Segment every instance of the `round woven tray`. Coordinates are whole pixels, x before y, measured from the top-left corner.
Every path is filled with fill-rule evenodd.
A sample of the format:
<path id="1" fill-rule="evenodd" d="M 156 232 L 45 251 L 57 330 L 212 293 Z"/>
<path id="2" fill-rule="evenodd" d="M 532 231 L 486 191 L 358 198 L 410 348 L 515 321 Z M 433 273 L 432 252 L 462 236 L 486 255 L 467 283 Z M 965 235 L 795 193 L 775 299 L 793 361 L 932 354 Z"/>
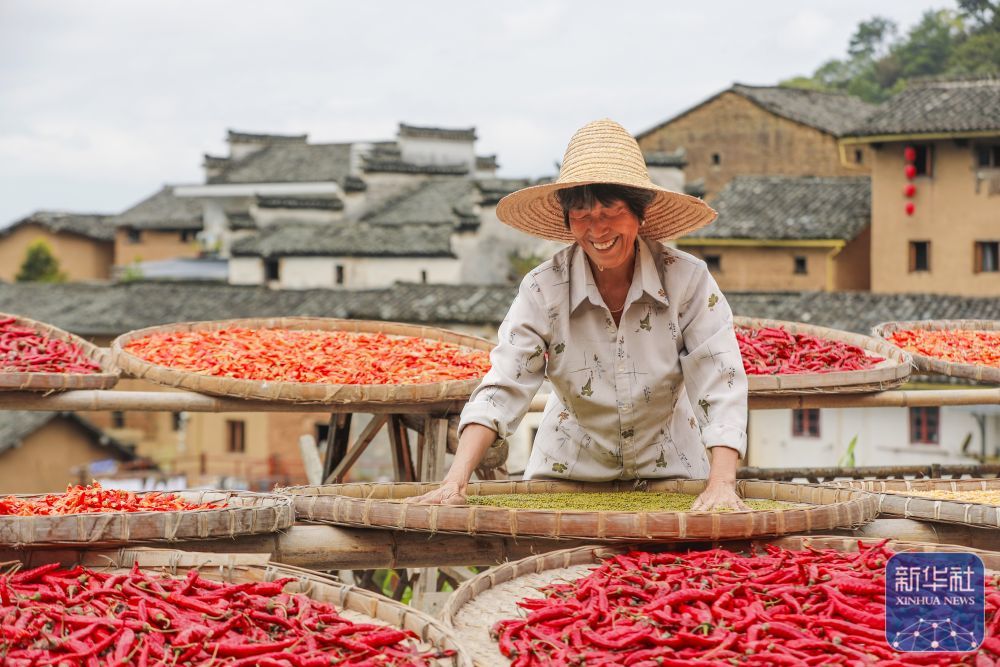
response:
<path id="1" fill-rule="evenodd" d="M 754 329 L 766 327 L 780 327 L 793 334 L 806 334 L 859 347 L 885 359 L 870 370 L 776 375 L 748 375 L 749 393 L 757 395 L 778 395 L 824 393 L 858 393 L 883 391 L 903 384 L 909 376 L 912 366 L 908 353 L 882 340 L 849 332 L 792 322 L 741 317 L 734 317 L 735 327 Z"/>
<path id="2" fill-rule="evenodd" d="M 629 551 L 633 546 L 591 546 L 562 550 L 506 563 L 488 570 L 464 582 L 448 600 L 440 613 L 446 625 L 452 628 L 456 638 L 479 667 L 492 667 L 511 663 L 500 652 L 495 641 L 490 636 L 490 630 L 498 620 L 524 616 L 516 602 L 525 598 L 542 598 L 539 588 L 558 581 L 570 581 L 585 576 L 601 561 L 611 556 Z M 771 544 L 791 550 L 801 550 L 806 548 L 829 549 L 846 552 L 857 551 L 859 539 L 855 538 L 818 536 L 786 537 L 763 541 L 728 543 L 720 546 L 733 550 L 744 550 L 754 545 Z M 889 540 L 887 546 L 896 551 L 953 551 L 978 553 L 989 571 L 1000 569 L 1000 554 L 970 549 L 960 546 Z M 712 548 L 713 544 L 673 544 L 650 548 L 644 545 L 637 548 L 655 551 Z M 863 540 L 870 544 L 877 540 Z"/>
<path id="3" fill-rule="evenodd" d="M 477 350 L 490 351 L 495 345 L 483 339 L 442 329 L 388 322 L 323 318 L 267 318 L 185 323 L 151 327 L 130 332 L 116 338 L 111 347 L 115 363 L 130 375 L 165 385 L 208 394 L 246 399 L 331 404 L 358 403 L 427 403 L 454 400 L 467 400 L 482 378 L 436 383 L 397 385 L 345 385 L 262 381 L 213 376 L 170 368 L 150 363 L 124 349 L 129 342 L 154 334 L 193 331 L 211 331 L 228 328 L 318 330 L 408 336 L 449 343 Z"/>
<path id="4" fill-rule="evenodd" d="M 0 372 L 0 390 L 45 391 L 79 389 L 107 389 L 113 387 L 119 379 L 119 371 L 113 366 L 110 353 L 106 349 L 100 348 L 77 336 L 48 324 L 12 314 L 0 313 L 0 320 L 14 317 L 18 325 L 29 327 L 49 338 L 61 340 L 78 345 L 83 351 L 86 357 L 100 366 L 101 372 L 89 374 L 52 373 L 44 372 Z"/>
<path id="5" fill-rule="evenodd" d="M 863 480 L 836 482 L 837 487 L 859 490 L 875 494 L 879 513 L 891 516 L 939 522 L 1000 529 L 1000 506 L 954 500 L 943 500 L 908 494 L 912 491 L 996 491 L 1000 494 L 1000 478 L 944 480 L 939 479 L 923 480 Z"/>
<path id="6" fill-rule="evenodd" d="M 225 501 L 225 505 L 217 509 L 186 511 L 109 512 L 45 516 L 0 515 L 0 545 L 13 546 L 72 545 L 76 544 L 99 545 L 123 544 L 141 542 L 164 542 L 277 532 L 289 528 L 294 521 L 294 508 L 286 495 L 220 491 L 182 491 L 175 494 L 190 502 L 197 503 Z M 39 496 L 14 496 L 21 499 Z"/>
<path id="7" fill-rule="evenodd" d="M 184 576 L 189 569 L 198 568 L 201 576 L 218 581 L 235 584 L 247 582 L 271 581 L 292 576 L 296 580 L 286 584 L 285 593 L 303 594 L 315 600 L 333 604 L 344 618 L 356 623 L 374 623 L 412 631 L 417 635 L 422 649 L 455 650 L 456 656 L 435 662 L 439 666 L 471 667 L 472 662 L 465 650 L 456 642 L 450 629 L 443 622 L 413 608 L 373 592 L 347 585 L 316 572 L 268 561 L 268 554 L 216 554 L 157 549 L 130 548 L 113 551 L 90 551 L 68 557 L 49 551 L 27 551 L 22 561 L 26 567 L 35 567 L 52 562 L 59 562 L 66 567 L 80 565 L 102 571 L 128 571 L 136 562 L 143 570 L 151 570 L 172 576 Z"/>
<path id="8" fill-rule="evenodd" d="M 437 488 L 437 483 L 355 484 L 291 487 L 279 491 L 293 496 L 297 518 L 344 525 L 436 532 L 613 541 L 716 539 L 736 539 L 859 526 L 876 516 L 875 498 L 866 493 L 844 489 L 777 482 L 737 480 L 737 490 L 744 498 L 777 500 L 806 505 L 789 509 L 730 512 L 634 512 L 512 509 L 474 505 L 451 506 L 408 503 L 403 500 Z M 635 481 L 599 483 L 552 481 L 502 481 L 471 483 L 468 495 L 527 493 L 604 492 L 630 491 L 637 489 Z M 698 494 L 704 489 L 705 480 L 656 480 L 643 483 L 644 490 Z"/>
<path id="9" fill-rule="evenodd" d="M 917 370 L 959 378 L 966 378 L 986 383 L 1000 384 L 1000 367 L 993 367 L 953 362 L 926 356 L 911 352 L 907 352 L 912 358 Z M 992 320 L 927 320 L 923 321 L 898 321 L 882 323 L 872 327 L 873 334 L 885 340 L 888 344 L 896 346 L 888 340 L 893 332 L 908 330 L 963 330 L 996 331 L 1000 330 L 1000 321 Z"/>

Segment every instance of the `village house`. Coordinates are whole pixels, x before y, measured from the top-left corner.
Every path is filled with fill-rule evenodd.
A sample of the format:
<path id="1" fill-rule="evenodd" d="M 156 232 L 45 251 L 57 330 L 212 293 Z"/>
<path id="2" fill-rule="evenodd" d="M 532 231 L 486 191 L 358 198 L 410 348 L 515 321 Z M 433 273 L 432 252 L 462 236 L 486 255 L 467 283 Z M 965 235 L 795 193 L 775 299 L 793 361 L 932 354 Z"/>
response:
<path id="1" fill-rule="evenodd" d="M 686 162 L 684 173 L 687 191 L 711 202 L 734 177 L 744 175 L 809 176 L 824 177 L 865 175 L 869 172 L 868 147 L 859 145 L 842 162 L 837 140 L 847 131 L 857 126 L 875 110 L 874 106 L 852 96 L 776 86 L 754 86 L 737 84 L 635 136 L 640 146 L 647 153 L 684 151 Z"/>
<path id="2" fill-rule="evenodd" d="M 841 137 L 842 152 L 848 156 L 855 150 L 868 150 L 872 156 L 871 290 L 882 293 L 936 293 L 993 296 L 1000 294 L 1000 99 L 1000 78 L 916 82 L 884 104 L 873 114 Z"/>
<path id="3" fill-rule="evenodd" d="M 14 281 L 26 257 L 29 247 L 40 241 L 45 242 L 59 263 L 59 269 L 68 281 L 108 280 L 113 262 L 115 229 L 112 216 L 104 214 L 88 214 L 51 211 L 39 211 L 0 229 L 0 281 Z"/>
<path id="4" fill-rule="evenodd" d="M 136 458 L 133 450 L 101 430 L 88 420 L 75 413 L 12 411 L 2 411 L 0 415 L 0 481 L 5 493 L 44 493 L 64 491 L 68 484 L 89 483 L 89 479 L 81 479 L 88 467 L 97 462 L 127 462 Z"/>
<path id="5" fill-rule="evenodd" d="M 715 222 L 677 241 L 678 247 L 705 260 L 723 291 L 824 291 L 867 290 L 869 286 L 870 240 L 870 180 L 867 176 L 842 177 L 736 176 L 722 190 L 713 202 L 720 215 Z"/>

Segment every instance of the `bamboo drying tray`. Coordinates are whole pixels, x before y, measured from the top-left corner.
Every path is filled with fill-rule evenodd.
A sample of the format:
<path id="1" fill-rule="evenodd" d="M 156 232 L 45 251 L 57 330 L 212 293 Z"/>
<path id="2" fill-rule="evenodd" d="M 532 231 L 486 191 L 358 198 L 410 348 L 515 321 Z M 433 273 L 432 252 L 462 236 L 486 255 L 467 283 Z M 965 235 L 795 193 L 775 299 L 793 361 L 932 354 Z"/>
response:
<path id="1" fill-rule="evenodd" d="M 330 404 L 365 403 L 428 403 L 452 400 L 467 400 L 482 378 L 434 383 L 397 385 L 347 385 L 260 381 L 214 376 L 170 368 L 150 363 L 124 349 L 129 342 L 155 334 L 192 331 L 212 331 L 234 327 L 254 329 L 285 329 L 331 331 L 408 336 L 454 344 L 475 350 L 490 351 L 495 345 L 483 339 L 437 328 L 376 321 L 300 317 L 285 318 L 242 319 L 172 324 L 141 329 L 127 333 L 115 339 L 111 347 L 115 362 L 121 369 L 132 376 L 165 385 L 220 396 L 259 400 Z"/>
<path id="2" fill-rule="evenodd" d="M 824 393 L 859 393 L 883 391 L 903 384 L 909 376 L 912 366 L 909 354 L 882 340 L 849 332 L 793 322 L 742 317 L 734 317 L 734 327 L 757 329 L 767 327 L 780 327 L 792 334 L 804 334 L 856 346 L 870 353 L 880 356 L 885 359 L 870 370 L 774 375 L 748 375 L 749 393 L 756 395 L 778 395 Z"/>
<path id="3" fill-rule="evenodd" d="M 188 570 L 197 568 L 202 577 L 232 584 L 267 581 L 293 576 L 296 580 L 285 585 L 285 593 L 304 594 L 314 600 L 334 604 L 345 618 L 356 623 L 374 623 L 412 631 L 419 637 L 422 649 L 455 650 L 455 657 L 436 661 L 439 666 L 471 667 L 472 661 L 454 638 L 451 630 L 440 621 L 414 608 L 369 591 L 342 583 L 332 578 L 313 571 L 268 561 L 268 554 L 222 554 L 189 552 L 164 549 L 126 548 L 112 551 L 91 551 L 80 553 L 69 553 L 54 551 L 28 551 L 22 561 L 27 568 L 58 561 L 64 567 L 80 565 L 96 570 L 128 572 L 136 562 L 142 569 L 155 571 L 171 576 L 184 576 Z"/>
<path id="4" fill-rule="evenodd" d="M 277 532 L 289 528 L 294 521 L 294 509 L 288 498 L 282 495 L 221 491 L 182 491 L 175 494 L 190 502 L 201 503 L 224 500 L 224 505 L 216 509 L 184 511 L 109 512 L 43 516 L 0 515 L 0 545 L 17 547 L 55 545 L 106 545 L 142 542 L 167 542 L 183 540 L 230 537 Z M 24 498 L 38 496 L 14 496 Z"/>
<path id="5" fill-rule="evenodd" d="M 1000 506 L 989 504 L 937 499 L 909 494 L 912 491 L 996 491 L 1000 494 L 1000 478 L 944 480 L 939 479 L 923 480 L 862 480 L 837 482 L 836 486 L 869 492 L 876 495 L 879 513 L 891 516 L 980 527 L 1000 529 Z"/>
<path id="6" fill-rule="evenodd" d="M 953 377 L 971 379 L 979 382 L 1000 384 L 1000 368 L 972 364 L 952 362 L 911 352 L 907 352 L 912 358 L 917 370 Z M 925 320 L 921 321 L 898 321 L 882 323 L 873 327 L 873 333 L 895 347 L 889 338 L 895 331 L 916 330 L 973 330 L 994 332 L 1000 330 L 1000 321 L 994 320 Z"/>
<path id="7" fill-rule="evenodd" d="M 586 576 L 600 561 L 635 548 L 656 551 L 696 550 L 721 546 L 731 550 L 746 550 L 753 546 L 769 544 L 792 550 L 811 548 L 853 552 L 858 550 L 858 538 L 824 536 L 804 536 L 721 544 L 706 543 L 626 546 L 588 546 L 552 552 L 506 563 L 488 570 L 464 582 L 447 601 L 439 615 L 452 630 L 457 640 L 472 657 L 477 667 L 490 667 L 511 663 L 500 652 L 495 641 L 490 636 L 490 630 L 497 621 L 524 615 L 516 603 L 522 599 L 544 597 L 537 589 L 552 583 L 573 580 Z M 987 570 L 1000 570 L 1000 553 L 971 549 L 961 546 L 890 540 L 886 545 L 894 551 L 973 552 L 981 557 Z M 861 540 L 867 544 L 879 542 L 875 540 Z"/>
<path id="8" fill-rule="evenodd" d="M 0 390 L 37 391 L 45 391 L 79 389 L 107 389 L 113 387 L 119 379 L 119 372 L 112 363 L 111 356 L 107 349 L 100 348 L 81 338 L 54 326 L 14 314 L 0 313 L 0 319 L 15 318 L 16 324 L 34 329 L 40 334 L 49 338 L 65 341 L 79 346 L 87 358 L 100 366 L 102 371 L 90 374 L 78 374 L 42 372 L 0 372 Z"/>
<path id="9" fill-rule="evenodd" d="M 297 519 L 345 525 L 436 532 L 564 539 L 592 539 L 604 541 L 720 539 L 738 539 L 857 526 L 869 522 L 876 514 L 875 499 L 867 493 L 846 489 L 777 482 L 737 480 L 737 489 L 742 497 L 783 501 L 810 506 L 776 510 L 717 512 L 637 512 L 511 509 L 476 505 L 451 506 L 408 503 L 403 500 L 437 488 L 438 483 L 354 484 L 291 487 L 279 490 L 294 498 Z M 468 495 L 524 493 L 610 492 L 638 490 L 636 481 L 597 483 L 553 481 L 499 481 L 470 483 Z M 704 488 L 705 480 L 658 480 L 639 483 L 643 490 L 697 494 Z"/>

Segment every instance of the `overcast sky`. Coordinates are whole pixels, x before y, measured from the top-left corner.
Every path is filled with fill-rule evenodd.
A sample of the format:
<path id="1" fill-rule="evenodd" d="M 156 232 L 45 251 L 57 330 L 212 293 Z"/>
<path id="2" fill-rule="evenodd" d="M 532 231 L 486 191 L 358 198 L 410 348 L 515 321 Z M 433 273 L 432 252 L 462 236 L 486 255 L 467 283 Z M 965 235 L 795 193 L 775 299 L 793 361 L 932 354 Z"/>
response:
<path id="1" fill-rule="evenodd" d="M 894 19 L 906 30 L 929 8 L 954 8 L 954 0 L 703 0 L 581 1 L 316 1 L 0 0 L 0 226 L 41 208 L 116 214 L 168 183 L 200 182 L 202 153 L 225 154 L 225 130 L 309 134 L 312 142 L 393 138 L 398 123 L 477 128 L 479 154 L 497 153 L 503 176 L 536 176 L 551 172 L 573 131 L 593 118 L 612 117 L 634 132 L 642 131 L 736 82 L 767 85 L 797 74 L 808 74 L 827 59 L 843 56 L 856 23 L 877 13 Z"/>

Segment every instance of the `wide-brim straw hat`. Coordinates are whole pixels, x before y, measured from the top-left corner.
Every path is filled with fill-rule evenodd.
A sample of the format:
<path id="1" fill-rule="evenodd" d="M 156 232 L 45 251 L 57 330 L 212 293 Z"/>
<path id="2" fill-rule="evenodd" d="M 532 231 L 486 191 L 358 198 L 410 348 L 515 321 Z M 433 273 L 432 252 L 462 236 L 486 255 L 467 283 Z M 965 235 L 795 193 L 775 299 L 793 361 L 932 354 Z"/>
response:
<path id="1" fill-rule="evenodd" d="M 605 119 L 589 123 L 574 134 L 567 147 L 557 180 L 550 183 L 524 188 L 508 195 L 499 202 L 496 212 L 501 221 L 526 233 L 549 240 L 571 242 L 575 239 L 565 224 L 563 210 L 556 196 L 557 190 L 589 184 L 614 184 L 644 189 L 654 193 L 655 197 L 645 211 L 645 222 L 639 229 L 640 235 L 655 240 L 673 239 L 697 230 L 713 221 L 718 214 L 701 199 L 666 189 L 651 182 L 642 153 L 635 139 L 618 123 Z"/>

